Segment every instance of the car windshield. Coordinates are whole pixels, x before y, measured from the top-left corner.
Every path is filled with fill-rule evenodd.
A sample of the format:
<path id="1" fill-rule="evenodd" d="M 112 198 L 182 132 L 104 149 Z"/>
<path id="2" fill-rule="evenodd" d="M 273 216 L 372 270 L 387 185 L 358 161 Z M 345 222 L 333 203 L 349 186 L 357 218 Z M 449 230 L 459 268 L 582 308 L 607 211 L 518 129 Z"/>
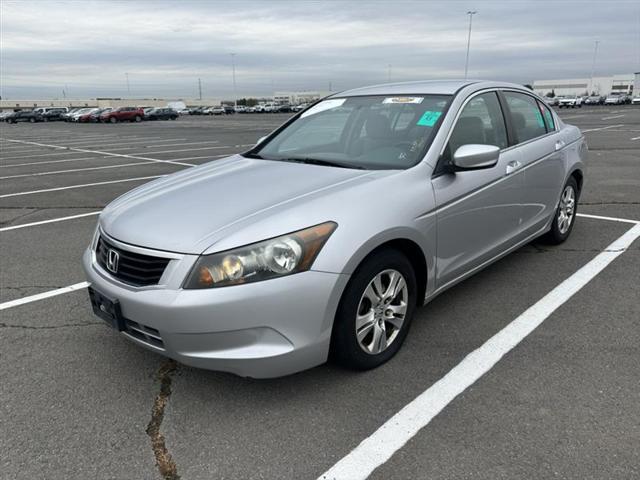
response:
<path id="1" fill-rule="evenodd" d="M 442 120 L 443 115 L 451 99 L 449 95 L 404 95 L 400 96 L 364 96 L 328 99 L 320 102 L 304 112 L 265 144 L 261 144 L 245 155 L 254 158 L 309 163 L 350 168 L 373 169 L 406 169 L 416 164 L 421 160 L 432 141 Z"/>

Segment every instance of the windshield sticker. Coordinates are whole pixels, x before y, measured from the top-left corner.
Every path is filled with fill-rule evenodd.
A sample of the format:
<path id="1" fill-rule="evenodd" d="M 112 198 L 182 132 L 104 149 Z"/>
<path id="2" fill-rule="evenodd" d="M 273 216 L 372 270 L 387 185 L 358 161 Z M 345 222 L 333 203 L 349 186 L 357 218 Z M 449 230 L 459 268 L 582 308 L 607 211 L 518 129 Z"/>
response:
<path id="1" fill-rule="evenodd" d="M 424 126 L 433 127 L 443 112 L 435 111 L 425 111 L 421 118 L 418 120 L 417 125 L 420 126 Z"/>
<path id="2" fill-rule="evenodd" d="M 425 97 L 388 97 L 383 100 L 382 104 L 421 104 Z"/>
<path id="3" fill-rule="evenodd" d="M 341 106 L 347 100 L 344 98 L 342 99 L 332 99 L 323 101 L 314 106 L 303 113 L 300 118 L 303 118 L 312 115 Z"/>

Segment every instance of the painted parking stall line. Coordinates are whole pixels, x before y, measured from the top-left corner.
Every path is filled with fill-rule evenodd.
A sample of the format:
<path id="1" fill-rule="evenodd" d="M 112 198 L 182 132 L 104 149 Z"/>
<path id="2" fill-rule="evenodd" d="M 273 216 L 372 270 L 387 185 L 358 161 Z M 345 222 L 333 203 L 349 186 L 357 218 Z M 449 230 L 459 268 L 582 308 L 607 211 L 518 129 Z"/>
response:
<path id="1" fill-rule="evenodd" d="M 71 150 L 77 152 L 81 152 L 91 154 L 135 159 L 143 160 L 147 160 L 160 163 L 165 163 L 178 165 L 185 166 L 194 166 L 193 164 L 185 163 L 173 160 L 164 160 L 140 156 L 124 154 L 113 153 L 105 151 L 97 150 L 84 149 L 72 147 L 63 147 L 55 145 L 51 145 L 39 144 L 45 146 L 51 146 L 52 148 L 65 149 Z M 22 141 L 16 140 L 8 140 L 11 141 L 21 142 Z"/>
<path id="2" fill-rule="evenodd" d="M 81 282 L 76 284 L 45 292 L 9 301 L 0 304 L 0 311 L 26 304 L 72 292 L 86 288 L 91 284 L 88 282 Z"/>
<path id="3" fill-rule="evenodd" d="M 617 124 L 619 125 L 614 125 L 603 127 L 596 128 L 590 129 L 585 129 L 581 130 L 583 134 L 584 133 L 599 131 L 606 130 L 614 128 L 616 128 L 624 126 L 624 124 Z"/>
<path id="4" fill-rule="evenodd" d="M 599 254 L 478 348 L 465 357 L 460 363 L 386 422 L 341 460 L 319 477 L 319 480 L 364 480 L 377 468 L 387 461 L 450 403 L 458 396 L 490 370 L 508 353 L 547 319 L 550 315 L 571 298 L 609 265 L 614 260 L 624 253 L 640 236 L 640 224 L 636 224 Z"/>
<path id="5" fill-rule="evenodd" d="M 106 169 L 123 168 L 143 165 L 156 164 L 155 162 L 147 161 L 142 161 L 140 162 L 122 164 L 116 164 L 82 168 L 71 169 L 51 171 L 23 174 L 19 174 L 6 176 L 0 176 L 0 180 L 14 179 L 19 178 L 54 175 L 59 174 L 64 174 L 88 171 L 102 170 Z"/>
<path id="6" fill-rule="evenodd" d="M 13 226 L 4 227 L 0 228 L 0 232 L 10 231 L 25 228 L 33 227 L 47 224 L 54 223 L 71 220 L 93 216 L 99 215 L 102 211 L 95 211 L 86 213 L 69 216 L 61 217 L 40 221 L 17 225 Z"/>
<path id="7" fill-rule="evenodd" d="M 602 120 L 608 120 L 618 118 L 624 117 L 625 115 L 623 114 L 619 114 L 621 115 L 616 115 L 612 116 L 602 117 Z"/>
<path id="8" fill-rule="evenodd" d="M 117 180 L 81 184 L 45 189 L 22 192 L 12 193 L 0 195 L 0 198 L 5 198 L 52 192 L 73 189 L 84 188 L 98 186 L 121 183 L 155 179 L 166 175 L 156 175 L 154 176 L 139 177 Z"/>

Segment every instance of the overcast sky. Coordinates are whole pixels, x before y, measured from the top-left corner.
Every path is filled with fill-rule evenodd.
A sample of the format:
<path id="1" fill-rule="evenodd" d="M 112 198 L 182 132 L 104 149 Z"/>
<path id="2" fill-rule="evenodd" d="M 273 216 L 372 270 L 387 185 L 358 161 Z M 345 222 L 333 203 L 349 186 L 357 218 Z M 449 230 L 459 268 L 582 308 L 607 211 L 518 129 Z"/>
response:
<path id="1" fill-rule="evenodd" d="M 1 0 L 1 10 L 1 94 L 3 99 L 31 99 L 62 98 L 64 89 L 71 98 L 105 96 L 198 98 L 198 78 L 202 79 L 203 97 L 230 98 L 233 93 L 231 53 L 235 53 L 238 96 L 272 94 L 274 90 L 328 90 L 330 83 L 334 91 L 369 84 L 388 82 L 389 70 L 392 81 L 437 78 L 458 78 L 464 75 L 469 10 L 478 10 L 473 19 L 469 76 L 529 83 L 536 79 L 590 77 L 595 40 L 600 40 L 595 75 L 640 72 L 640 4 L 637 0 L 527 1 L 430 1 L 346 1 L 335 0 L 315 1 L 109 1 Z M 131 86 L 127 91 L 126 72 Z"/>

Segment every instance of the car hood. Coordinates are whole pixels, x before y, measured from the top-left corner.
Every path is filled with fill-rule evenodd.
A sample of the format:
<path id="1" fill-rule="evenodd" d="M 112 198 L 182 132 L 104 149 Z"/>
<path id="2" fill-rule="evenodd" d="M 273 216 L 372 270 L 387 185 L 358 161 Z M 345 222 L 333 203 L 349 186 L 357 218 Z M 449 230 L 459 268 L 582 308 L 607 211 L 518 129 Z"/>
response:
<path id="1" fill-rule="evenodd" d="M 372 176 L 381 177 L 382 171 L 369 171 L 254 159 L 250 159 L 237 155 L 193 168 L 159 179 L 137 188 L 120 197 L 106 207 L 100 216 L 100 226 L 105 233 L 117 240 L 134 245 L 179 253 L 200 254 L 219 239 L 221 231 L 242 223 L 261 220 L 270 215 L 280 215 L 289 208 L 299 208 L 307 199 L 349 187 Z"/>

